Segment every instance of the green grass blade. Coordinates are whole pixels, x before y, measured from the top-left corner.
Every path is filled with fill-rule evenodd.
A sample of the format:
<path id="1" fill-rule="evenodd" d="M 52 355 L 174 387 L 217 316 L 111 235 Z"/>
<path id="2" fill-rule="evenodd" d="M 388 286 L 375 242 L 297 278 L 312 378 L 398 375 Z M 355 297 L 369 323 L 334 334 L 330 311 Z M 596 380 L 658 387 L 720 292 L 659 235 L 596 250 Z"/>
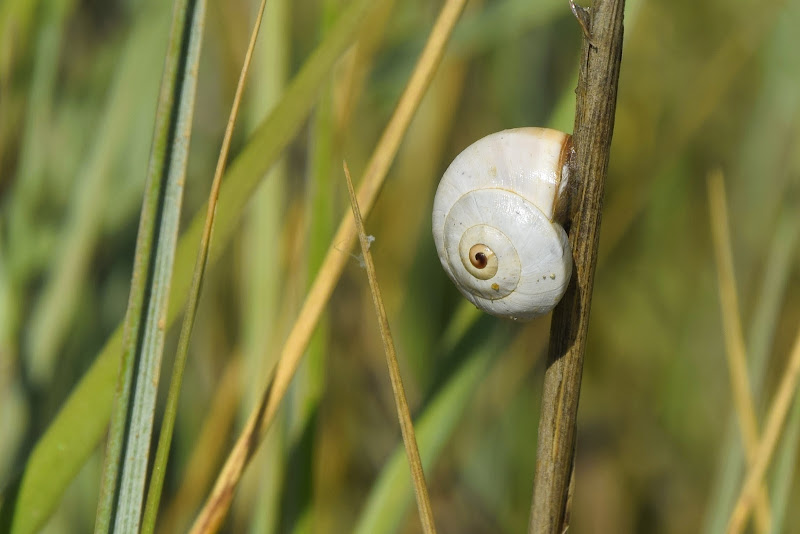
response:
<path id="1" fill-rule="evenodd" d="M 752 199 L 760 192 L 759 184 L 749 178 L 758 174 L 780 177 L 787 176 L 783 156 L 784 146 L 769 139 L 765 133 L 771 131 L 776 123 L 791 115 L 798 116 L 796 89 L 797 67 L 789 69 L 785 65 L 794 65 L 788 44 L 794 37 L 794 30 L 800 17 L 800 11 L 796 5 L 784 11 L 772 34 L 762 56 L 765 66 L 765 89 L 754 106 L 747 134 L 743 142 L 737 169 L 733 176 L 744 192 L 743 198 Z M 756 402 L 763 398 L 764 381 L 781 308 L 792 267 L 791 246 L 791 220 L 785 213 L 771 241 L 761 287 L 759 298 L 748 333 L 748 370 Z M 734 417 L 730 416 L 721 450 L 716 479 L 709 493 L 710 497 L 703 530 L 707 534 L 720 534 L 724 532 L 740 486 L 744 463 L 743 449 Z M 764 241 L 764 225 L 741 225 L 736 237 L 746 250 L 749 244 Z M 771 220 L 771 213 L 778 208 L 777 201 L 752 203 L 753 208 L 763 210 L 759 212 L 750 211 L 742 215 L 751 220 Z M 778 200 L 784 189 L 783 185 L 766 190 Z M 794 206 L 783 206 L 783 212 L 792 212 Z M 773 524 L 780 523 L 773 509 Z M 777 497 L 769 492 L 771 501 Z M 778 183 L 786 178 L 778 178 Z"/>
<path id="2" fill-rule="evenodd" d="M 770 253 L 766 263 L 768 269 L 764 276 L 765 286 L 761 299 L 768 303 L 766 312 L 757 314 L 754 320 L 754 335 L 750 346 L 760 343 L 766 350 L 773 345 L 774 325 L 778 324 L 778 315 L 785 296 L 786 287 L 791 273 L 793 261 L 797 256 L 797 245 L 800 240 L 800 213 L 797 202 L 788 201 L 784 203 L 784 208 L 772 241 Z M 791 494 L 800 443 L 800 394 L 796 394 L 796 398 L 789 414 L 781 441 L 775 457 L 769 493 L 771 499 L 772 521 L 772 533 L 777 534 L 784 532 L 783 526 L 786 519 L 788 499 Z M 761 305 L 757 310 L 761 312 Z"/>
<path id="3" fill-rule="evenodd" d="M 141 519 L 157 391 L 166 329 L 163 318 L 168 306 L 188 155 L 205 9 L 205 1 L 176 0 L 160 93 L 146 187 L 140 222 L 130 299 L 124 327 L 123 353 L 113 420 L 109 436 L 95 532 L 102 533 L 113 531 L 121 533 L 138 531 Z"/>
<path id="4" fill-rule="evenodd" d="M 15 499 L 7 498 L 2 506 L 13 508 L 13 533 L 35 532 L 52 512 L 67 486 L 102 437 L 109 421 L 122 343 L 121 325 L 108 340 L 92 366 L 75 388 L 58 414 L 34 448 L 25 466 L 19 491 Z M 302 125 L 315 101 L 318 88 L 322 85 L 339 57 L 357 39 L 367 12 L 380 4 L 369 0 L 354 0 L 341 16 L 332 30 L 306 62 L 287 90 L 281 102 L 256 131 L 247 145 L 229 168 L 222 185 L 209 261 L 214 262 L 224 250 L 255 187 Z M 184 305 L 189 289 L 193 267 L 206 210 L 204 205 L 179 241 L 165 327 L 171 325 Z"/>
<path id="5" fill-rule="evenodd" d="M 777 229 L 771 241 L 760 295 L 753 317 L 748 346 L 749 368 L 755 395 L 761 392 L 778 320 L 792 270 L 796 244 L 800 235 L 800 217 L 792 204 L 787 202 Z M 719 476 L 712 489 L 709 509 L 704 532 L 716 534 L 724 532 L 740 486 L 744 463 L 744 455 L 735 418 L 731 416 L 728 424 L 721 461 L 718 466 Z M 785 512 L 775 507 L 789 495 L 774 494 L 775 489 L 771 488 L 770 494 L 773 532 L 780 532 L 774 528 L 781 523 Z M 796 424 L 794 407 L 788 419 L 788 425 Z M 788 447 L 793 446 L 784 438 L 782 443 Z"/>
<path id="6" fill-rule="evenodd" d="M 1 515 L 10 522 L 9 533 L 14 534 L 30 534 L 38 531 L 53 512 L 70 482 L 76 475 L 106 430 L 110 415 L 119 363 L 118 355 L 122 344 L 122 331 L 119 327 L 105 345 L 104 352 L 108 356 L 98 359 L 82 381 L 89 386 L 84 394 L 72 395 L 31 454 L 15 494 L 5 493 Z M 90 444 L 82 440 L 91 439 Z"/>
<path id="7" fill-rule="evenodd" d="M 177 357 L 173 369 L 173 378 L 160 435 L 158 449 L 155 459 L 142 521 L 141 532 L 152 533 L 155 527 L 155 521 L 161 494 L 171 440 L 178 395 L 180 391 L 180 381 L 183 371 L 183 364 L 177 361 L 185 362 L 185 351 L 189 349 L 182 342 L 183 358 Z M 193 8 L 186 66 L 187 78 L 191 79 L 191 83 L 186 84 L 182 90 L 181 109 L 178 122 L 178 129 L 188 151 L 188 142 L 191 132 L 192 115 L 204 24 L 206 4 L 204 0 L 198 0 Z M 131 516 L 132 521 L 119 527 L 120 532 L 127 532 L 134 526 L 138 530 L 141 513 L 141 500 Z M 145 461 L 141 477 L 141 486 L 136 488 L 136 498 L 142 498 L 147 465 Z M 142 423 L 148 425 L 147 431 L 152 432 L 153 416 L 152 410 L 146 414 L 147 420 Z M 160 354 L 158 360 L 153 362 L 157 367 L 152 370 L 157 377 L 160 362 Z M 154 403 L 157 392 L 157 387 L 148 393 Z M 188 154 L 184 153 L 182 159 L 182 169 L 185 175 L 186 158 Z M 186 320 L 193 323 L 194 313 L 189 313 Z M 177 219 L 172 241 L 177 240 Z M 192 303 L 193 310 L 199 294 L 195 294 Z M 141 454 L 147 455 L 147 450 L 142 450 Z M 179 179 L 183 182 L 183 173 Z"/>
<path id="8" fill-rule="evenodd" d="M 238 114 L 255 44 L 266 4 L 266 0 L 261 0 L 259 9 L 241 70 L 230 114 L 219 154 L 210 192 L 202 237 L 192 276 L 192 282 L 174 361 L 166 406 L 162 423 L 153 472 L 150 482 L 142 529 L 143 534 L 152 534 L 155 528 L 156 517 L 160 501 L 178 408 L 178 404 L 191 337 L 208 260 L 208 251 L 216 210 L 219 188 L 229 153 L 231 139 Z"/>

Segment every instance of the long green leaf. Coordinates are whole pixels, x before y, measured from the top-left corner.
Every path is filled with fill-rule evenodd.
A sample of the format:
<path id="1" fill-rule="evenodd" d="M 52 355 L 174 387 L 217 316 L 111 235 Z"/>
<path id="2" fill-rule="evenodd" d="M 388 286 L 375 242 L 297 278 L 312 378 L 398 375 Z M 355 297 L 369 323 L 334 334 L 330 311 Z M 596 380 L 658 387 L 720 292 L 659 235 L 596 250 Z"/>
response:
<path id="1" fill-rule="evenodd" d="M 109 420 L 121 348 L 122 334 L 120 326 L 109 339 L 92 366 L 67 400 L 61 410 L 37 444 L 26 464 L 16 499 L 7 498 L 2 505 L 13 507 L 13 533 L 27 533 L 36 531 L 51 513 L 67 486 L 103 435 Z M 366 14 L 380 4 L 369 0 L 354 0 L 337 22 L 335 27 L 309 58 L 289 87 L 280 103 L 254 134 L 247 145 L 229 168 L 222 185 L 209 261 L 214 262 L 222 253 L 256 185 L 297 132 L 311 109 L 318 90 L 340 56 L 357 38 Z M 183 307 L 190 286 L 192 270 L 206 210 L 204 205 L 179 241 L 175 262 L 173 280 L 165 326 L 171 325 Z"/>
<path id="2" fill-rule="evenodd" d="M 259 9 L 241 70 L 229 118 L 219 154 L 211 188 L 203 231 L 192 277 L 192 281 L 174 360 L 168 395 L 163 417 L 153 471 L 149 486 L 146 506 L 141 530 L 142 534 L 150 534 L 154 532 L 157 512 L 161 497 L 177 412 L 186 361 L 208 258 L 208 253 L 221 180 L 226 165 L 235 124 L 250 65 L 255 44 L 266 4 L 266 0 L 261 0 Z"/>
<path id="3" fill-rule="evenodd" d="M 95 533 L 109 533 L 113 521 L 113 531 L 119 533 L 138 532 L 141 520 L 150 446 L 165 334 L 163 319 L 168 306 L 187 164 L 205 12 L 205 1 L 176 0 L 162 80 L 139 230 L 128 309 L 124 326 L 122 359 L 113 418 L 108 442 Z"/>

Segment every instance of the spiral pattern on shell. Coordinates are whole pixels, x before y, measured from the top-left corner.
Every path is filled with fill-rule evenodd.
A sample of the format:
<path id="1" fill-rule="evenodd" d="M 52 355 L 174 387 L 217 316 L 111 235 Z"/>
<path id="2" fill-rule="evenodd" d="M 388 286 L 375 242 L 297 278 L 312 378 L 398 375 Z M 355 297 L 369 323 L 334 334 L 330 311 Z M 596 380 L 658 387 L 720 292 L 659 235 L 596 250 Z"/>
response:
<path id="1" fill-rule="evenodd" d="M 442 266 L 464 296 L 479 308 L 493 315 L 521 320 L 527 320 L 549 312 L 564 294 L 572 272 L 571 251 L 566 233 L 557 220 L 567 189 L 568 175 L 566 162 L 571 145 L 570 136 L 554 130 L 539 128 L 521 128 L 502 131 L 483 138 L 468 147 L 456 157 L 442 177 L 435 195 L 433 213 L 433 236 Z"/>

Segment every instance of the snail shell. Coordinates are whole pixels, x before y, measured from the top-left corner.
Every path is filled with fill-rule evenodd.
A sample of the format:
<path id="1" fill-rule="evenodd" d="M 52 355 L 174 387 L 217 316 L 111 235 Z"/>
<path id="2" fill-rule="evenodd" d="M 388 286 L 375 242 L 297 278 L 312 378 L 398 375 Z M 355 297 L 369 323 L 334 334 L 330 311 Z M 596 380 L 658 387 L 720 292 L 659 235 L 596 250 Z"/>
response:
<path id="1" fill-rule="evenodd" d="M 567 161 L 571 147 L 571 136 L 558 131 L 540 128 L 520 128 L 494 133 L 475 142 L 458 155 L 443 175 L 435 195 L 433 213 L 433 236 L 442 266 L 464 296 L 476 306 L 492 315 L 527 321 L 552 310 L 566 290 L 572 271 L 571 251 L 566 233 L 558 221 L 566 211 L 568 172 Z"/>

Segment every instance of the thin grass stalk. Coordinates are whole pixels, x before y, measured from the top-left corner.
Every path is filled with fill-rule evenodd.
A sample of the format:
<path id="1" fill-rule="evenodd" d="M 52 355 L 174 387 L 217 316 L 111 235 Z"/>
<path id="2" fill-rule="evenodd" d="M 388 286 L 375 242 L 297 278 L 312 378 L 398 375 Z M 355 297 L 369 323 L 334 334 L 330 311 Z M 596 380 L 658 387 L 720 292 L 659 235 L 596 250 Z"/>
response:
<path id="1" fill-rule="evenodd" d="M 470 404 L 474 400 L 476 390 L 484 383 L 495 356 L 502 353 L 513 338 L 504 324 L 494 321 L 481 313 L 465 299 L 457 313 L 452 316 L 440 340 L 442 359 L 449 360 L 457 354 L 462 361 L 457 370 L 450 374 L 447 380 L 436 392 L 417 419 L 415 427 L 423 467 L 430 469 L 438 458 Z M 352 533 L 359 534 L 390 533 L 399 531 L 412 500 L 413 489 L 408 469 L 407 453 L 402 445 L 398 445 L 385 463 L 367 498 Z"/>
<path id="2" fill-rule="evenodd" d="M 758 441 L 758 427 L 748 371 L 744 336 L 741 323 L 728 222 L 727 204 L 725 197 L 723 173 L 717 169 L 709 175 L 707 181 L 712 234 L 720 292 L 720 302 L 730 381 L 734 399 L 734 403 L 748 465 L 753 466 Z M 766 487 L 762 486 L 759 491 L 756 507 L 756 527 L 758 532 L 765 534 L 770 531 L 771 517 Z"/>
<path id="3" fill-rule="evenodd" d="M 566 293 L 553 312 L 547 368 L 545 374 L 538 434 L 536 469 L 529 527 L 530 534 L 561 534 L 569 525 L 569 499 L 575 449 L 576 421 L 598 246 L 602 202 L 612 136 L 622 49 L 624 0 L 597 0 L 592 6 L 591 15 L 577 7 L 578 29 L 584 32 L 580 71 L 577 90 L 574 141 L 575 153 L 570 164 L 572 169 L 571 179 L 578 180 L 578 196 L 573 198 L 570 235 L 574 265 L 574 272 Z"/>
<path id="4" fill-rule="evenodd" d="M 227 162 L 232 136 L 256 42 L 267 0 L 262 0 L 255 21 L 239 78 L 217 163 L 207 206 L 206 219 L 200 243 L 185 314 L 181 329 L 165 411 L 147 501 L 142 528 L 143 534 L 153 534 L 160 499 L 177 411 L 184 369 L 188 353 L 188 348 L 207 262 L 210 243 L 222 178 Z M 205 0 L 198 0 L 204 6 Z"/>
<path id="5" fill-rule="evenodd" d="M 786 295 L 786 286 L 792 270 L 793 261 L 797 256 L 797 245 L 800 238 L 800 208 L 796 198 L 791 196 L 783 204 L 781 213 L 766 262 L 766 269 L 763 276 L 764 284 L 753 321 L 753 332 L 758 334 L 751 339 L 751 345 L 762 346 L 764 352 L 768 353 L 772 346 L 774 333 L 778 323 L 777 318 Z M 783 437 L 776 453 L 770 489 L 773 516 L 772 534 L 780 534 L 785 532 L 784 525 L 787 511 L 792 509 L 788 506 L 793 484 L 797 483 L 794 476 L 800 443 L 800 395 L 796 395 L 795 400 L 788 417 Z"/>
<path id="6" fill-rule="evenodd" d="M 748 470 L 743 484 L 729 521 L 727 530 L 728 534 L 738 534 L 743 530 L 753 506 L 757 493 L 774 452 L 790 407 L 798 391 L 798 378 L 800 378 L 800 331 L 799 329 L 785 370 L 773 401 L 769 409 L 764 430 L 758 445 L 755 462 Z"/>
<path id="7" fill-rule="evenodd" d="M 422 529 L 425 534 L 435 534 L 436 530 L 433 514 L 409 407 L 402 382 L 402 378 L 390 329 L 370 249 L 370 243 L 365 232 L 355 192 L 346 162 L 343 164 L 353 215 L 361 248 L 384 349 L 404 444 L 413 482 Z"/>
<path id="8" fill-rule="evenodd" d="M 18 498 L 4 501 L 3 508 L 9 507 L 17 533 L 25 534 L 36 531 L 55 508 L 62 494 L 106 432 L 112 409 L 115 380 L 118 373 L 124 326 L 120 325 L 110 336 L 92 364 L 34 447 L 21 475 Z M 224 246 L 233 234 L 255 187 L 302 125 L 314 102 L 318 89 L 343 51 L 355 41 L 362 30 L 368 14 L 382 4 L 373 0 L 353 0 L 337 21 L 336 26 L 308 58 L 285 92 L 281 101 L 261 124 L 229 168 L 221 188 L 214 233 L 216 246 L 210 248 L 209 262 L 216 261 L 224 250 Z M 205 212 L 201 209 L 179 240 L 175 262 L 175 272 L 164 327 L 168 328 L 182 310 L 190 288 L 190 272 L 196 260 L 197 250 L 205 219 Z"/>
<path id="9" fill-rule="evenodd" d="M 755 398 L 762 397 L 763 382 L 787 286 L 791 273 L 796 245 L 800 236 L 800 216 L 795 202 L 788 201 L 784 205 L 764 263 L 765 269 L 760 277 L 762 284 L 749 330 L 750 334 L 747 352 L 750 356 L 748 368 Z M 736 419 L 732 417 L 728 424 L 722 458 L 718 468 L 718 479 L 715 484 L 703 531 L 707 534 L 715 534 L 724 532 L 737 492 L 743 469 L 743 454 L 738 436 Z M 791 488 L 776 481 L 783 476 L 777 468 L 769 491 L 772 515 L 772 532 L 778 534 L 785 515 L 785 504 Z M 797 444 L 784 437 L 780 455 L 796 456 Z M 789 421 L 796 421 L 793 411 Z"/>
<path id="10" fill-rule="evenodd" d="M 165 332 L 164 317 L 168 308 L 174 258 L 177 239 L 196 85 L 196 72 L 202 33 L 203 0 L 197 4 L 184 0 L 176 0 L 173 9 L 173 19 L 159 99 L 157 116 L 137 243 L 130 297 L 126 318 L 114 413 L 108 441 L 95 529 L 96 534 L 109 532 L 113 521 L 115 532 L 133 532 L 139 529 L 158 381 Z"/>
<path id="11" fill-rule="evenodd" d="M 784 122 L 791 115 L 797 120 L 797 105 L 787 107 L 787 103 L 795 100 L 797 69 L 786 69 L 794 52 L 790 44 L 796 39 L 795 30 L 800 19 L 799 3 L 790 3 L 783 8 L 777 4 L 768 6 L 774 12 L 769 18 L 779 15 L 777 22 L 766 29 L 756 42 L 757 55 L 747 63 L 755 61 L 764 66 L 760 81 L 762 88 L 748 107 L 745 134 L 738 142 L 741 147 L 731 168 L 730 211 L 738 214 L 734 219 L 742 220 L 742 208 L 748 214 L 745 223 L 737 225 L 734 233 L 743 250 L 753 251 L 765 242 L 768 235 L 769 247 L 763 252 L 740 257 L 738 276 L 740 280 L 759 280 L 758 297 L 746 331 L 749 375 L 756 407 L 764 408 L 763 392 L 766 373 L 791 267 L 792 258 L 787 258 L 787 245 L 791 240 L 786 232 L 787 206 L 780 206 L 780 198 L 787 198 L 787 186 L 793 173 L 787 162 L 792 147 L 797 144 L 797 130 L 777 139 L 764 133 L 772 131 L 776 122 Z M 726 424 L 725 437 L 721 447 L 703 528 L 704 534 L 720 534 L 724 532 L 739 489 L 746 462 L 735 413 L 731 413 Z M 781 496 L 771 484 L 769 492 L 773 532 L 780 532 L 777 526 L 781 521 Z M 750 179 L 757 174 L 772 177 L 770 189 L 762 189 L 758 181 Z M 777 212 L 781 213 L 777 228 L 772 228 L 773 215 Z M 759 9 L 743 15 L 762 17 L 766 14 Z M 753 269 L 763 266 L 763 272 L 756 274 Z"/>
<path id="12" fill-rule="evenodd" d="M 406 511 L 414 496 L 409 477 L 405 476 L 406 462 L 404 447 L 400 446 L 385 464 L 378 479 L 373 485 L 354 532 L 361 534 L 376 532 L 391 532 L 399 529 Z M 403 327 L 414 329 L 409 341 L 429 359 L 432 349 L 437 360 L 450 361 L 457 346 L 464 353 L 462 367 L 470 367 L 474 352 L 480 351 L 483 359 L 494 348 L 494 354 L 502 354 L 505 343 L 485 346 L 477 339 L 468 337 L 476 323 L 487 316 L 464 298 L 452 315 L 446 327 L 439 331 L 433 344 L 418 342 L 420 328 L 425 329 L 424 321 L 416 317 L 409 318 Z M 414 131 L 408 135 L 422 137 L 404 145 L 406 161 L 412 158 L 418 148 L 425 145 L 438 147 L 450 118 L 450 109 L 457 110 L 461 87 L 456 87 L 461 81 L 461 56 L 448 55 L 421 109 L 421 114 L 427 107 L 437 110 L 436 117 L 429 117 L 424 121 L 415 121 Z M 446 406 L 452 416 L 431 424 L 435 427 L 436 443 L 431 440 L 432 431 L 428 426 L 432 417 L 439 417 L 437 398 L 449 387 L 449 383 L 436 392 L 436 398 L 425 406 L 417 418 L 416 430 L 424 467 L 429 470 L 438 457 L 441 447 L 451 436 L 459 416 L 471 404 L 476 402 L 476 396 L 453 397 L 451 402 L 462 402 L 462 406 Z M 573 121 L 575 103 L 573 85 L 565 84 L 564 95 L 546 123 L 551 125 L 566 115 Z M 410 172 L 429 171 L 428 163 L 415 164 L 398 161 L 398 173 L 404 176 Z M 509 374 L 521 378 L 527 376 L 531 366 L 536 359 L 525 357 L 526 363 L 517 365 Z M 479 383 L 472 384 L 472 390 L 491 390 L 492 376 L 485 371 Z M 521 379 L 510 384 L 503 382 L 504 400 L 513 397 L 519 390 Z M 474 12 L 467 10 L 455 30 L 452 43 L 455 53 L 456 39 L 468 17 L 478 20 Z M 511 363 L 505 359 L 493 367 L 492 374 L 498 374 Z M 502 402 L 496 408 L 498 415 L 508 404 Z M 529 347 L 530 352 L 540 353 L 541 347 Z M 453 380 L 462 371 L 460 367 L 453 375 Z M 494 396 L 491 404 L 498 403 Z M 409 171 L 408 165 L 413 165 L 413 170 Z M 427 229 L 424 237 L 429 239 Z M 577 83 L 577 68 L 574 79 Z M 432 159 L 437 160 L 438 152 Z"/>
<path id="13" fill-rule="evenodd" d="M 319 273 L 314 282 L 282 350 L 275 372 L 268 381 L 261 399 L 253 411 L 228 458 L 207 501 L 197 518 L 191 532 L 196 533 L 215 532 L 227 513 L 234 491 L 245 467 L 272 421 L 293 377 L 324 307 L 349 258 L 348 253 L 354 243 L 354 226 L 352 214 L 345 214 L 329 248 Z M 359 191 L 359 203 L 365 215 L 369 214 L 405 132 L 432 78 L 444 52 L 444 47 L 464 6 L 465 0 L 449 0 L 442 9 L 418 63 L 390 121 L 381 137 L 365 172 Z"/>

